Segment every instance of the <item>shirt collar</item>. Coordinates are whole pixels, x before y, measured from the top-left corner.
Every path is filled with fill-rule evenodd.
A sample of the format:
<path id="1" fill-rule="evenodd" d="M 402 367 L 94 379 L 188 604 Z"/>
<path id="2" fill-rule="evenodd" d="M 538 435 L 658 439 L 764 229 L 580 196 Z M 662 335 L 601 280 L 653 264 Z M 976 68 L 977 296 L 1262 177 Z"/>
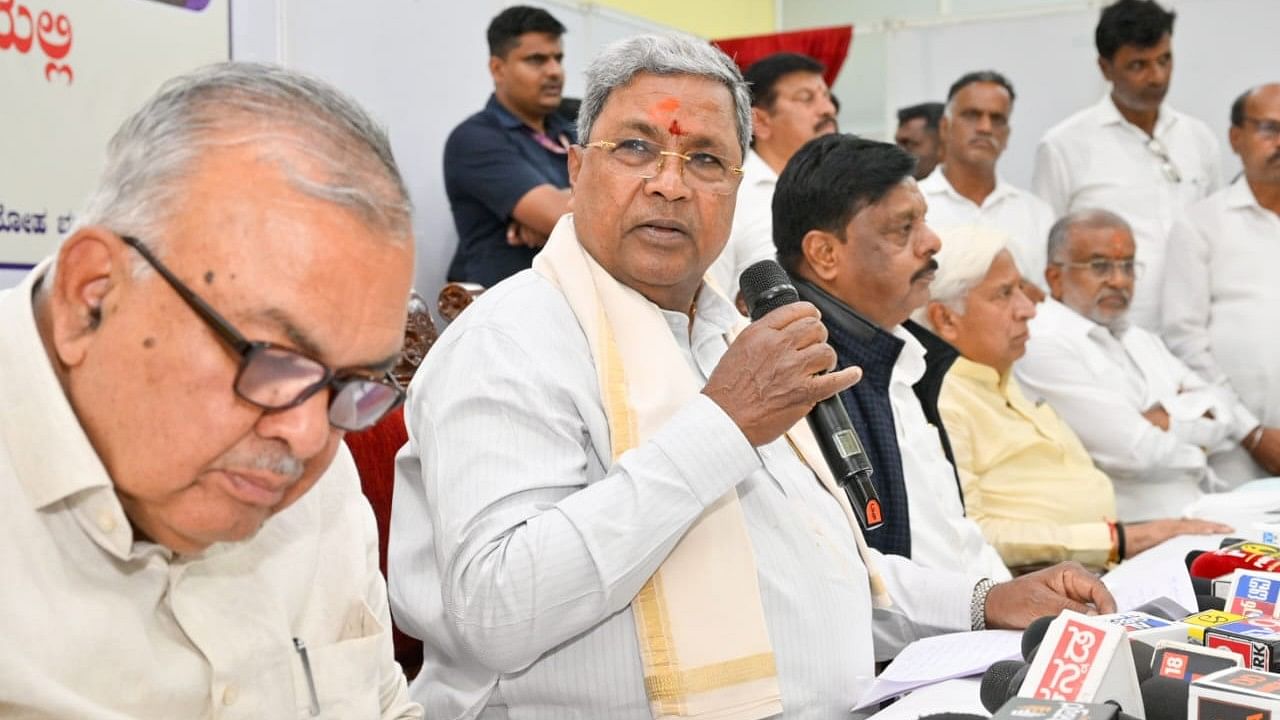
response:
<path id="1" fill-rule="evenodd" d="M 1095 107 L 1099 125 L 1123 125 L 1141 131 L 1124 117 L 1115 105 L 1110 92 L 1106 92 Z M 1154 136 L 1164 136 L 1177 121 L 1177 113 L 1166 103 L 1161 103 L 1154 131 Z"/>
<path id="2" fill-rule="evenodd" d="M 950 371 L 959 377 L 974 381 L 982 387 L 1003 397 L 1009 398 L 1008 387 L 1012 373 L 1006 373 L 1002 376 L 994 368 L 974 362 L 962 356 L 957 357 Z"/>
<path id="3" fill-rule="evenodd" d="M 532 132 L 533 130 L 498 101 L 495 94 L 491 94 L 486 104 L 486 111 L 492 114 L 504 129 L 525 129 Z M 554 139 L 561 133 L 566 133 L 570 124 L 556 112 L 547 115 L 544 120 L 546 135 Z"/>
<path id="4" fill-rule="evenodd" d="M 1258 203 L 1247 181 L 1242 175 L 1225 190 L 1224 199 L 1226 207 L 1232 209 L 1255 208 L 1259 210 L 1265 210 Z"/>
<path id="5" fill-rule="evenodd" d="M 911 386 L 916 384 L 924 375 L 926 371 L 926 348 L 914 335 L 901 325 L 897 325 L 892 331 L 893 336 L 903 341 L 904 345 L 899 353 L 893 369 L 892 380 Z"/>
<path id="6" fill-rule="evenodd" d="M 743 162 L 743 184 L 750 185 L 776 185 L 778 175 L 754 150 L 749 148 Z"/>
<path id="7" fill-rule="evenodd" d="M 51 257 L 38 265 L 17 287 L 0 293 L 0 326 L 5 328 L 6 342 L 0 344 L 0 386 L 8 400 L 0 419 L 0 441 L 6 445 L 14 465 L 14 471 L 34 509 L 41 509 L 85 490 L 112 487 L 110 477 L 84 431 L 55 373 L 36 325 L 32 295 L 34 288 L 53 265 Z"/>
<path id="8" fill-rule="evenodd" d="M 923 194 L 943 194 L 957 200 L 972 203 L 970 199 L 960 194 L 949 181 L 943 173 L 943 165 L 939 164 L 925 179 L 919 182 L 919 186 Z M 992 191 L 984 201 L 983 206 L 993 205 L 1006 197 L 1016 195 L 1018 190 L 1007 183 L 999 173 L 997 173 L 995 185 Z"/>
<path id="9" fill-rule="evenodd" d="M 1099 327 L 1094 321 L 1080 314 L 1073 309 L 1051 297 L 1047 297 L 1037 310 L 1036 317 L 1031 320 L 1032 335 L 1036 335 L 1038 330 L 1080 336 L 1088 335 L 1095 327 Z"/>
<path id="10" fill-rule="evenodd" d="M 692 345 L 696 347 L 704 336 L 725 336 L 736 326 L 745 321 L 734 306 L 718 292 L 711 290 L 705 282 L 699 290 L 694 304 L 693 331 Z M 659 308 L 662 316 L 681 345 L 690 344 L 689 317 L 686 313 Z"/>

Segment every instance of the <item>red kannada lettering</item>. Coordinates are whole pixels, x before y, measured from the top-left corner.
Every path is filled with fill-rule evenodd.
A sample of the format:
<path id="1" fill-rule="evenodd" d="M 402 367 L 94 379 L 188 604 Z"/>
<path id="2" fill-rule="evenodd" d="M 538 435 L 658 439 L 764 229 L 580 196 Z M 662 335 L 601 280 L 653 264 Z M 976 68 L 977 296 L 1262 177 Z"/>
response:
<path id="1" fill-rule="evenodd" d="M 8 28 L 0 34 L 0 49 L 8 49 L 13 48 L 22 53 L 28 52 L 32 45 L 35 33 L 35 26 L 30 10 L 23 6 L 18 6 L 17 11 L 18 19 L 26 19 L 27 36 L 23 37 L 18 33 L 18 23 L 14 16 L 14 5 L 17 0 L 0 0 L 0 18 L 7 18 Z"/>

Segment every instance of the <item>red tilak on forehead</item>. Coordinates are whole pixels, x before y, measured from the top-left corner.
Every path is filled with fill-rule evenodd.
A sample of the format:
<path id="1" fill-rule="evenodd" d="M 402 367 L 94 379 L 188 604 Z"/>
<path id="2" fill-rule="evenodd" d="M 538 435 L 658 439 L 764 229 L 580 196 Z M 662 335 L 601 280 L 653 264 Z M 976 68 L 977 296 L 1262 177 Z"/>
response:
<path id="1" fill-rule="evenodd" d="M 678 137 L 684 134 L 684 130 L 680 125 L 677 119 L 673 119 L 668 128 L 670 134 Z"/>

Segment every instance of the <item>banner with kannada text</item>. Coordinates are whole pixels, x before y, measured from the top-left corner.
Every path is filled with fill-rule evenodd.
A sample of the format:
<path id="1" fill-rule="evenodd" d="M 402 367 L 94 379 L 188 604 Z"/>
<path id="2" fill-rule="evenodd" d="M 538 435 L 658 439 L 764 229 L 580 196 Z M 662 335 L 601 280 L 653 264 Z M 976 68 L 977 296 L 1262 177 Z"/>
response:
<path id="1" fill-rule="evenodd" d="M 192 68 L 230 58 L 228 0 L 0 0 L 0 288 L 15 285 L 29 268 L 56 248 L 101 172 L 105 147 L 114 130 L 165 80 Z"/>

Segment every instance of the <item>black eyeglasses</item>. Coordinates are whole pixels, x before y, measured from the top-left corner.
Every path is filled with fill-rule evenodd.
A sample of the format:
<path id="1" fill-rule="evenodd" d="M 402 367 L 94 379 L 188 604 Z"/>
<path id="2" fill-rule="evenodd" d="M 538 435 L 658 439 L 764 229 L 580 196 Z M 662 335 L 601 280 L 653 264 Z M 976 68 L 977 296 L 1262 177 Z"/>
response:
<path id="1" fill-rule="evenodd" d="M 403 402 L 406 394 L 388 371 L 380 380 L 340 370 L 335 371 L 317 360 L 290 349 L 266 342 L 248 340 L 226 320 L 171 272 L 136 238 L 122 235 L 121 240 L 140 254 L 167 282 L 204 322 L 220 336 L 241 357 L 233 388 L 239 397 L 265 410 L 276 411 L 297 407 L 323 388 L 331 388 L 328 410 L 329 423 L 342 430 L 357 431 L 370 427 Z"/>

